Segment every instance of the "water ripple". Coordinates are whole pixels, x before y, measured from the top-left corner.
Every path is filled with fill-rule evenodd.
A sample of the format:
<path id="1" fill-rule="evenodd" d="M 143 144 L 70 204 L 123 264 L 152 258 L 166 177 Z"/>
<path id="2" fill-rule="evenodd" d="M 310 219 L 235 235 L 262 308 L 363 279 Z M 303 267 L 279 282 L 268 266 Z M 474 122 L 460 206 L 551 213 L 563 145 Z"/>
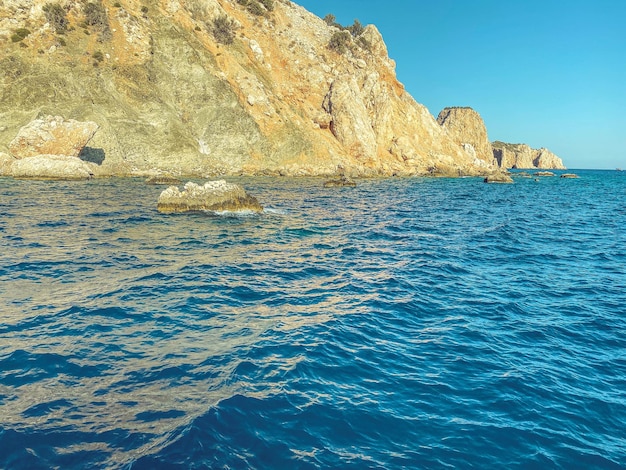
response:
<path id="1" fill-rule="evenodd" d="M 608 172 L 581 172 L 580 180 L 543 179 L 538 183 L 520 178 L 513 186 L 485 186 L 480 179 L 366 179 L 349 191 L 328 191 L 318 179 L 237 179 L 267 207 L 263 215 L 205 214 L 161 215 L 154 209 L 160 190 L 136 180 L 112 179 L 77 183 L 4 180 L 0 285 L 0 467 L 7 468 L 443 468 L 626 468 L 626 318 L 622 313 L 626 300 L 625 179 Z"/>

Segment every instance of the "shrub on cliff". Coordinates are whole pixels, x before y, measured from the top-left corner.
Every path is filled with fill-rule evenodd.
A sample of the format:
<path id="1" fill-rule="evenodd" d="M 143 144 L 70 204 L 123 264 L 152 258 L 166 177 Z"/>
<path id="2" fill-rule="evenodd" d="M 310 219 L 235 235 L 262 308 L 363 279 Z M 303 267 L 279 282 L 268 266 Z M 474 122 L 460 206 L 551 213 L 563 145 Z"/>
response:
<path id="1" fill-rule="evenodd" d="M 345 27 L 336 21 L 336 19 L 335 15 L 328 13 L 323 19 L 323 20 L 328 26 L 332 26 L 341 30 L 347 29 Z"/>
<path id="2" fill-rule="evenodd" d="M 25 28 L 19 28 L 14 31 L 14 33 L 11 37 L 12 42 L 20 42 L 29 35 L 31 34 L 31 31 Z"/>
<path id="3" fill-rule="evenodd" d="M 265 9 L 263 7 L 259 2 L 255 0 L 251 0 L 248 4 L 247 7 L 248 11 L 253 14 L 257 16 L 261 16 L 265 13 Z"/>
<path id="4" fill-rule="evenodd" d="M 335 15 L 328 13 L 323 19 L 326 23 L 326 24 L 330 26 L 334 26 L 336 23 L 336 19 Z"/>
<path id="5" fill-rule="evenodd" d="M 358 19 L 355 19 L 353 25 L 349 26 L 347 29 L 351 34 L 353 37 L 357 37 L 361 35 L 365 29 Z"/>
<path id="6" fill-rule="evenodd" d="M 85 22 L 88 26 L 92 26 L 100 32 L 99 41 L 109 40 L 111 37 L 111 32 L 106 11 L 100 0 L 96 2 L 84 2 L 83 10 L 85 15 Z"/>
<path id="7" fill-rule="evenodd" d="M 234 35 L 235 26 L 234 22 L 225 14 L 224 14 L 217 17 L 213 22 L 211 30 L 216 41 L 223 44 L 228 45 L 233 43 L 235 34 Z"/>
<path id="8" fill-rule="evenodd" d="M 65 9 L 58 3 L 49 3 L 43 6 L 43 10 L 45 14 L 47 21 L 53 26 L 57 34 L 64 34 L 67 30 L 68 25 L 69 23 L 67 18 Z"/>
<path id="9" fill-rule="evenodd" d="M 329 42 L 328 47 L 332 50 L 340 54 L 344 54 L 347 50 L 351 41 L 351 34 L 347 31 L 343 30 L 334 32 Z"/>
<path id="10" fill-rule="evenodd" d="M 274 10 L 274 0 L 237 0 L 237 3 L 246 7 L 249 12 L 257 16 L 261 16 L 265 14 Z"/>

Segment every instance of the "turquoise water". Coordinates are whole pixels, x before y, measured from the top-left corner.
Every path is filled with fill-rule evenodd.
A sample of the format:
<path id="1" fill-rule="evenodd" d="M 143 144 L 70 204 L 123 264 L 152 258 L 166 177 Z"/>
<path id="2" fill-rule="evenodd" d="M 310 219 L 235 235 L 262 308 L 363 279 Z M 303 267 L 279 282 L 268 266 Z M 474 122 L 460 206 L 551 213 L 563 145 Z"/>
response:
<path id="1" fill-rule="evenodd" d="M 486 185 L 479 179 L 377 179 L 360 181 L 355 189 L 324 189 L 319 179 L 235 179 L 268 208 L 263 215 L 158 214 L 155 204 L 162 187 L 146 186 L 142 180 L 110 179 L 81 182 L 30 182 L 0 179 L 0 451 L 0 469 L 111 468 L 138 469 L 171 468 L 626 468 L 626 172 L 578 171 L 580 179 L 516 179 L 515 185 Z"/>

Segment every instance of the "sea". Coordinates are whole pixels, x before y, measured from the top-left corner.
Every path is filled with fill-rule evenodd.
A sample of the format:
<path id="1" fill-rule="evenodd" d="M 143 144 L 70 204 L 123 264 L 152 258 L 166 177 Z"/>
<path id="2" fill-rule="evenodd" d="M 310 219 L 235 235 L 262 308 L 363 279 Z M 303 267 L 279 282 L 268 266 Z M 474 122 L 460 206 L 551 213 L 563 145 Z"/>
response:
<path id="1" fill-rule="evenodd" d="M 160 214 L 156 207 L 162 187 L 147 185 L 143 179 L 115 178 L 77 182 L 0 180 L 0 469 L 489 469 L 626 469 L 626 172 L 579 170 L 577 179 L 515 176 L 515 184 L 484 184 L 481 178 L 387 178 L 358 180 L 356 188 L 324 188 L 320 178 L 230 178 L 265 205 L 263 214 L 210 213 Z"/>

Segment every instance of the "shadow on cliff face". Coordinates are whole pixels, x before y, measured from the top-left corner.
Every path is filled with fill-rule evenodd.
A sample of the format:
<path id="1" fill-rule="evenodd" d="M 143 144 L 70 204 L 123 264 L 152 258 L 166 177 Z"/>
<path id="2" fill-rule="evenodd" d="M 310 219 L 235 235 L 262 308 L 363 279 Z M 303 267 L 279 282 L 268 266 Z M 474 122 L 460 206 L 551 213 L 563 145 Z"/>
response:
<path id="1" fill-rule="evenodd" d="M 84 147 L 78 156 L 81 160 L 94 163 L 101 166 L 105 158 L 105 153 L 103 149 L 99 148 Z"/>

